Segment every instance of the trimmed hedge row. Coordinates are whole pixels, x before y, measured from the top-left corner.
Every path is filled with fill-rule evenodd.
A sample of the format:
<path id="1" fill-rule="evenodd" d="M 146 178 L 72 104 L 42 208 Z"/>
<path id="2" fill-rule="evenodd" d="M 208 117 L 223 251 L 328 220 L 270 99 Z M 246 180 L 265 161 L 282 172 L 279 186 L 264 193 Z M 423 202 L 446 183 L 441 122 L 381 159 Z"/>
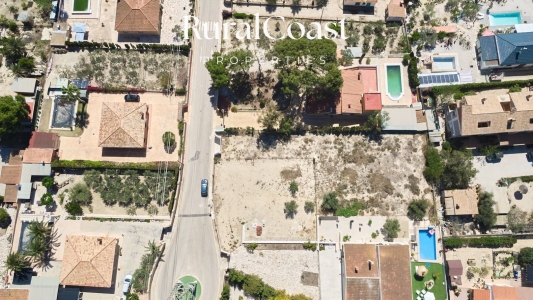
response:
<path id="1" fill-rule="evenodd" d="M 186 91 L 187 92 L 185 88 L 181 88 L 183 89 L 176 89 L 175 91 L 175 95 L 177 96 L 181 96 L 186 95 Z"/>
<path id="2" fill-rule="evenodd" d="M 167 52 L 175 51 L 175 52 L 179 51 L 182 55 L 188 56 L 190 51 L 190 45 L 181 45 L 181 46 L 162 44 L 124 44 L 124 48 L 119 44 L 109 43 L 105 42 L 101 43 L 97 42 L 79 41 L 81 42 L 73 41 L 68 41 L 64 44 L 69 48 L 95 49 L 114 50 L 130 50 L 130 49 L 142 51 L 152 51 L 160 53 Z"/>
<path id="3" fill-rule="evenodd" d="M 102 87 L 88 86 L 87 89 L 88 92 L 93 92 L 114 93 L 142 93 L 146 92 L 146 89 L 142 88 L 138 88 L 118 87 Z"/>
<path id="4" fill-rule="evenodd" d="M 448 248 L 471 247 L 487 247 L 491 248 L 504 247 L 511 247 L 517 242 L 516 238 L 509 236 L 503 236 L 505 237 L 497 236 L 489 236 L 485 237 L 473 238 L 468 238 L 450 237 L 444 239 L 444 246 Z"/>
<path id="5" fill-rule="evenodd" d="M 469 91 L 484 90 L 489 89 L 506 88 L 510 88 L 516 85 L 521 87 L 525 87 L 529 85 L 533 85 L 533 79 L 528 80 L 520 80 L 510 81 L 492 82 L 470 83 L 466 84 L 441 86 L 432 87 L 432 91 L 437 95 L 443 94 L 445 91 L 448 92 L 452 89 L 454 93 L 459 92 L 465 93 Z"/>
<path id="6" fill-rule="evenodd" d="M 158 170 L 159 165 L 157 162 L 135 163 L 121 163 L 106 161 L 77 160 L 56 160 L 51 163 L 52 168 L 79 169 L 119 169 L 142 170 Z M 179 162 L 168 162 L 168 169 L 173 171 L 177 170 L 179 166 Z"/>
<path id="7" fill-rule="evenodd" d="M 248 18 L 249 19 L 253 19 L 254 17 L 254 15 L 252 14 L 248 14 L 250 15 L 243 13 L 233 13 L 233 17 L 236 19 L 244 19 Z"/>

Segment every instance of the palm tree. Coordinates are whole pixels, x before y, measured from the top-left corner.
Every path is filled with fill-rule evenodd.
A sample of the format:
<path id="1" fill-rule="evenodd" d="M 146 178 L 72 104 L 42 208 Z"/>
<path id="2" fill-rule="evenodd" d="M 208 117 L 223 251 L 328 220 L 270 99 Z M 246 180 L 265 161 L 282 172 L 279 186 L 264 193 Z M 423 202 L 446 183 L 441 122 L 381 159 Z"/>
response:
<path id="1" fill-rule="evenodd" d="M 156 245 L 155 241 L 153 240 L 154 241 L 149 241 L 148 246 L 145 247 L 148 253 L 149 252 L 152 257 L 158 256 L 161 252 L 160 247 Z"/>
<path id="2" fill-rule="evenodd" d="M 44 222 L 32 221 L 27 227 L 29 231 L 29 236 L 31 239 L 40 238 L 47 241 L 49 240 L 51 231 L 50 229 Z"/>
<path id="3" fill-rule="evenodd" d="M 4 47 L 0 51 L 8 60 L 13 61 L 17 60 L 17 59 L 26 56 L 26 44 L 21 38 L 15 37 L 5 37 L 0 40 L 0 44 Z"/>
<path id="4" fill-rule="evenodd" d="M 12 271 L 16 274 L 21 274 L 23 273 L 23 269 L 29 267 L 29 263 L 24 256 L 22 252 L 16 252 L 14 253 L 10 253 L 7 257 L 5 264 L 6 268 L 11 271 Z"/>
<path id="5" fill-rule="evenodd" d="M 31 257 L 33 262 L 38 262 L 41 264 L 45 263 L 47 259 L 48 255 L 48 253 L 51 249 L 49 241 L 45 240 L 40 237 L 38 237 L 31 239 L 30 242 L 27 247 L 25 254 L 30 257 Z"/>
<path id="6" fill-rule="evenodd" d="M 74 85 L 70 84 L 66 87 L 62 87 L 62 92 L 63 94 L 61 98 L 69 102 L 73 102 L 80 99 L 80 92 L 78 88 Z"/>

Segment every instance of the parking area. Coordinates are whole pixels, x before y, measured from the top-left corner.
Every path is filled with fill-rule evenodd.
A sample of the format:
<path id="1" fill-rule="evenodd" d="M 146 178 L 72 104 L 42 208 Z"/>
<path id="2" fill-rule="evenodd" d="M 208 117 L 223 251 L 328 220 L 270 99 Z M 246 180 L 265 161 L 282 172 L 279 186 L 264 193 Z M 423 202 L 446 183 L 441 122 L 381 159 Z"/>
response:
<path id="1" fill-rule="evenodd" d="M 472 183 L 479 184 L 485 191 L 492 191 L 496 186 L 497 181 L 503 177 L 516 177 L 520 176 L 533 175 L 533 163 L 526 158 L 527 150 L 525 146 L 517 146 L 510 149 L 502 150 L 504 154 L 503 158 L 498 162 L 490 163 L 486 161 L 485 157 L 475 153 L 474 160 L 474 166 L 478 171 L 478 173 Z"/>
<path id="2" fill-rule="evenodd" d="M 86 110 L 88 117 L 88 124 L 83 133 L 80 137 L 62 137 L 59 152 L 60 158 L 64 160 L 90 160 L 101 161 L 134 162 L 170 161 L 178 159 L 177 149 L 168 154 L 163 146 L 162 136 L 165 132 L 169 131 L 175 134 L 177 142 L 179 141 L 177 124 L 178 110 L 178 103 L 183 101 L 182 97 L 167 97 L 160 93 L 142 93 L 140 103 L 145 103 L 149 105 L 149 116 L 147 149 L 135 149 L 135 150 L 124 148 L 111 151 L 104 151 L 102 147 L 99 147 L 99 136 L 101 124 L 102 103 L 107 102 L 124 102 L 124 94 L 114 94 L 92 93 L 89 98 Z"/>
<path id="3" fill-rule="evenodd" d="M 58 246 L 55 251 L 53 268 L 38 270 L 40 276 L 59 276 L 64 253 L 64 248 L 66 236 L 71 235 L 79 235 L 117 238 L 119 247 L 117 257 L 118 261 L 114 276 L 114 283 L 113 287 L 109 289 L 81 288 L 84 300 L 111 300 L 118 299 L 122 294 L 122 286 L 124 278 L 128 274 L 132 275 L 137 268 L 139 267 L 142 255 L 146 252 L 146 247 L 149 241 L 160 239 L 163 227 L 162 223 L 154 222 L 147 223 L 143 222 L 108 222 L 65 220 L 62 219 L 57 221 L 54 227 L 57 231 L 58 241 Z"/>

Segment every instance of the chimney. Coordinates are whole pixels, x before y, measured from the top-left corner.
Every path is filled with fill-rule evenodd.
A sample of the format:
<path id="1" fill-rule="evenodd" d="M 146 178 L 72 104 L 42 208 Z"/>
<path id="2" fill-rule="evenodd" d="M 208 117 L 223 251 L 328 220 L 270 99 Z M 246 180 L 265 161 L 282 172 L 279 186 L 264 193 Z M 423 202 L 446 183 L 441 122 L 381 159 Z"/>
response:
<path id="1" fill-rule="evenodd" d="M 485 99 L 486 101 L 486 98 L 482 98 L 481 101 L 484 106 Z"/>
<path id="2" fill-rule="evenodd" d="M 348 104 L 348 108 L 351 108 L 351 104 Z"/>
<path id="3" fill-rule="evenodd" d="M 361 72 L 358 72 L 358 80 L 361 80 Z"/>
<path id="4" fill-rule="evenodd" d="M 356 272 L 354 273 L 358 273 L 358 268 L 356 266 L 354 271 Z"/>
<path id="5" fill-rule="evenodd" d="M 103 238 L 97 238 L 97 243 L 100 245 L 102 245 L 103 240 L 101 239 Z"/>
<path id="6" fill-rule="evenodd" d="M 143 112 L 139 112 L 141 117 L 141 120 L 144 120 L 144 113 Z"/>

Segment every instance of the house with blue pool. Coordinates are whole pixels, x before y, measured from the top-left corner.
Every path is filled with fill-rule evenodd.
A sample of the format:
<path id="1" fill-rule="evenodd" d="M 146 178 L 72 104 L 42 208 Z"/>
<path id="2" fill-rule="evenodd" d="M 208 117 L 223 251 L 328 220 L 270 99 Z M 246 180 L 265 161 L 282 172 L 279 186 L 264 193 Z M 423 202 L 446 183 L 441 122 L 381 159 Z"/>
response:
<path id="1" fill-rule="evenodd" d="M 476 45 L 476 49 L 479 62 L 479 66 L 480 70 L 487 70 L 507 68 L 514 68 L 529 67 L 533 66 L 533 32 L 519 32 L 521 33 L 516 33 L 489 35 L 480 37 Z"/>

